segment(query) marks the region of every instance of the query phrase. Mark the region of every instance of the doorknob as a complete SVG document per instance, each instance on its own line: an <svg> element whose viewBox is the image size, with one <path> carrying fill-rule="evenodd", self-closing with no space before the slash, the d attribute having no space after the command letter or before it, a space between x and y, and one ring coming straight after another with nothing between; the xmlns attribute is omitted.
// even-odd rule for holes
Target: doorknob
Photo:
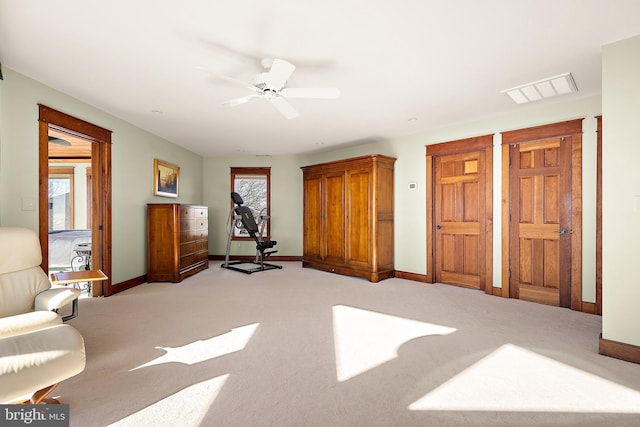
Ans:
<svg viewBox="0 0 640 427"><path fill-rule="evenodd" d="M436 229L439 230L443 227L440 225L436 225Z"/></svg>
<svg viewBox="0 0 640 427"><path fill-rule="evenodd" d="M567 229L561 229L559 232L560 235L566 235L568 233Z"/></svg>

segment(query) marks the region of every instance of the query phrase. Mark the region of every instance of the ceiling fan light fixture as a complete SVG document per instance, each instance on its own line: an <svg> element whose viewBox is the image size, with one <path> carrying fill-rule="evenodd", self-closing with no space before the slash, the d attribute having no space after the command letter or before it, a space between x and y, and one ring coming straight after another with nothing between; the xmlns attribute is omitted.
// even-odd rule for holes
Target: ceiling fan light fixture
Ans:
<svg viewBox="0 0 640 427"><path fill-rule="evenodd" d="M286 86L289 79L296 67L287 61L275 58L261 61L266 70L254 76L252 85L247 85L233 78L225 76L218 76L223 79L235 84L244 86L256 93L222 102L222 104L228 106L235 106L243 104L255 98L261 98L270 102L274 107L283 116L287 119L293 119L299 116L299 114L294 107L287 102L285 98L300 98L333 99L340 97L340 90L336 88L290 88Z"/></svg>
<svg viewBox="0 0 640 427"><path fill-rule="evenodd" d="M577 92L577 87L571 73L565 73L560 75L544 79L509 89L500 92L505 94L518 104L522 104L530 102L570 93Z"/></svg>

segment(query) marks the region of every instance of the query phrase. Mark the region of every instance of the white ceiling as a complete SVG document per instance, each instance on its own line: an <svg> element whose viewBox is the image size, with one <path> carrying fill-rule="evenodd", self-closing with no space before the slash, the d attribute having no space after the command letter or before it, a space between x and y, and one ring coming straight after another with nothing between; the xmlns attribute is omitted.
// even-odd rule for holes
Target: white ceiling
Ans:
<svg viewBox="0 0 640 427"><path fill-rule="evenodd" d="M523 108L499 91L569 71L573 74L579 93L539 102L557 102L601 93L601 45L640 34L640 0L341 0L305 1L287 0L47 0L0 0L0 61L3 67L19 72L203 156L230 155L274 155L310 152L345 145L388 139ZM289 100L302 116L291 121L284 118L262 98L236 107L222 106L221 102L248 94L248 90L201 71L198 67L250 83L253 75L261 71L261 58L282 58L298 66L287 84L291 87L339 87L343 96L335 100Z"/></svg>

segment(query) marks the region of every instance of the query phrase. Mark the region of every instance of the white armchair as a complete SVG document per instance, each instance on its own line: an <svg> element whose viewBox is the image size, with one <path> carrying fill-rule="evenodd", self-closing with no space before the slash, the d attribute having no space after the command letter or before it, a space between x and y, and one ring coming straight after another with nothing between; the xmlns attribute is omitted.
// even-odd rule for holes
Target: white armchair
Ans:
<svg viewBox="0 0 640 427"><path fill-rule="evenodd" d="M77 301L80 291L72 288L52 289L48 278L40 266L42 257L38 236L31 230L23 228L0 227L0 403L38 403L43 402L56 403L55 399L47 399L48 393L60 382L83 371L85 366L85 351L83 338L77 330L69 325L63 324L62 319L57 313L59 309L70 304L74 305L74 316L77 310Z"/></svg>

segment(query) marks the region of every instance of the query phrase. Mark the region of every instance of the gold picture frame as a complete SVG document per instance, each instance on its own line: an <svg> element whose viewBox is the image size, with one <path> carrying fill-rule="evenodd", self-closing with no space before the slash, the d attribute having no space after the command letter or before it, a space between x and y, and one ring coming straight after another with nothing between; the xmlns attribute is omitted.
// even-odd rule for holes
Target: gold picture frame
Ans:
<svg viewBox="0 0 640 427"><path fill-rule="evenodd" d="M154 158L154 196L177 198L179 193L179 183L180 167Z"/></svg>

